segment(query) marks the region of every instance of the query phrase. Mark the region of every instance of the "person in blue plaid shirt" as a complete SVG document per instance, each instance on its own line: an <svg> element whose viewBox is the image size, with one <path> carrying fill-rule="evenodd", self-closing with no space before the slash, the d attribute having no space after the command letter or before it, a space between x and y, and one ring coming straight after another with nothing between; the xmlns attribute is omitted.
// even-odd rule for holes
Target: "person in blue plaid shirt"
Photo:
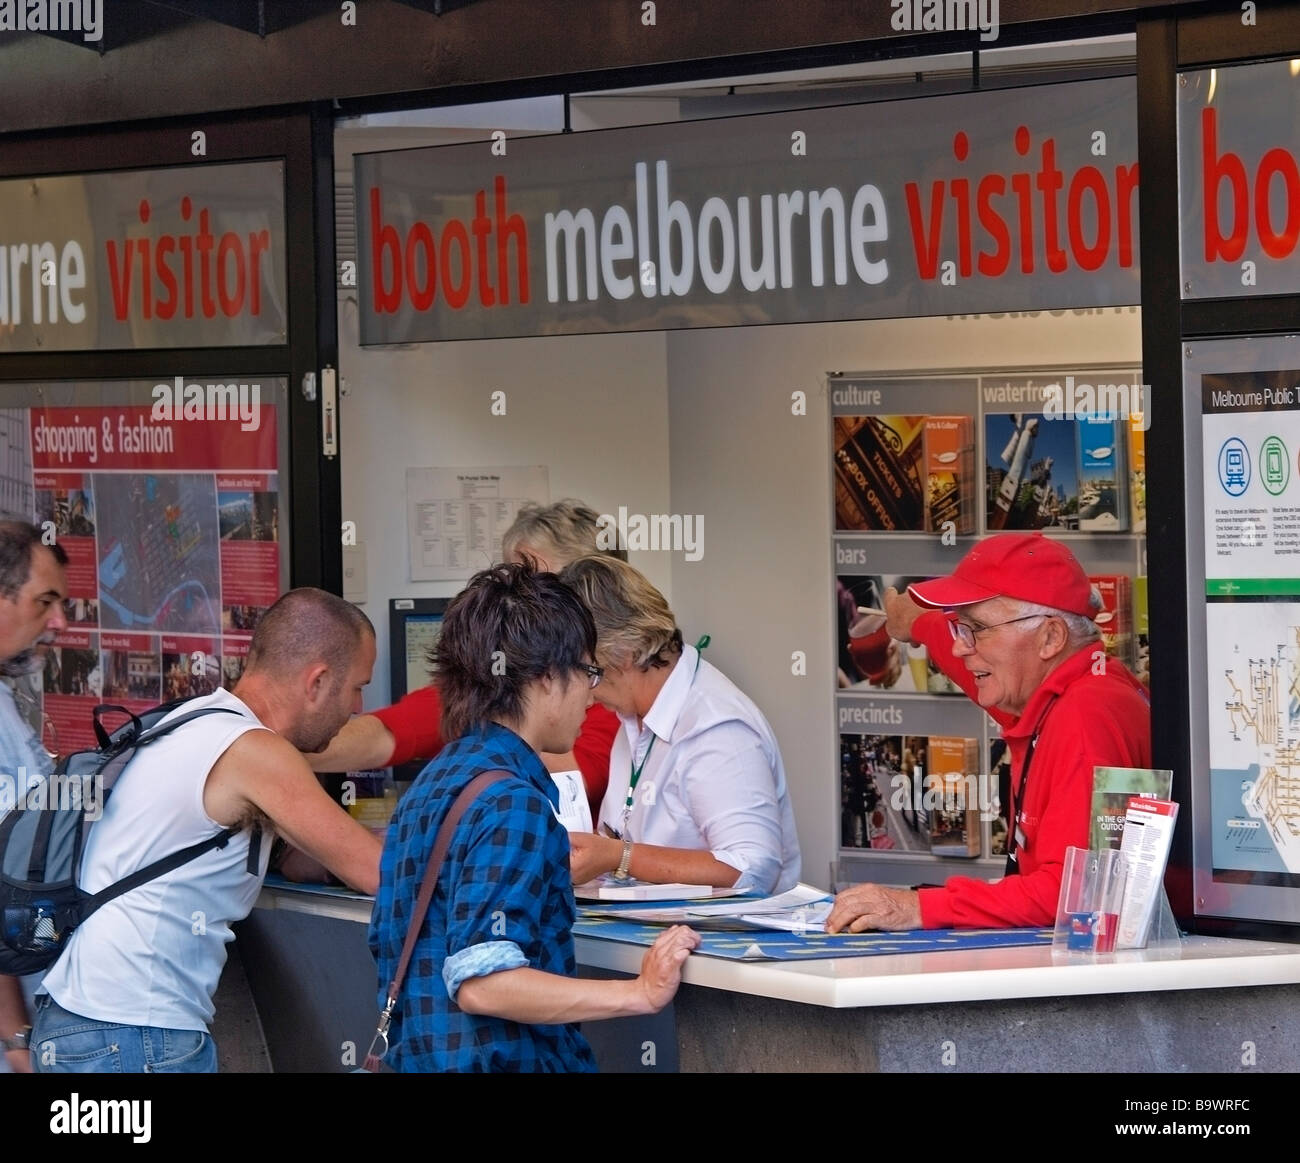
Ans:
<svg viewBox="0 0 1300 1163"><path fill-rule="evenodd" d="M575 916L567 833L554 814L559 793L537 753L570 751L602 673L591 661L597 644L594 622L578 597L555 577L524 564L497 566L476 574L447 610L436 650L434 673L442 700L444 747L399 802L383 850L380 886L368 935L379 968L380 1006L384 1006L438 828L461 790L480 772L499 768L511 774L480 793L456 828L390 1027L388 1064L400 1072L595 1071L592 1052L574 1022L655 1013L674 997L684 961L700 939L690 928L670 927L646 954L638 978L618 981L577 980L571 927Z"/></svg>

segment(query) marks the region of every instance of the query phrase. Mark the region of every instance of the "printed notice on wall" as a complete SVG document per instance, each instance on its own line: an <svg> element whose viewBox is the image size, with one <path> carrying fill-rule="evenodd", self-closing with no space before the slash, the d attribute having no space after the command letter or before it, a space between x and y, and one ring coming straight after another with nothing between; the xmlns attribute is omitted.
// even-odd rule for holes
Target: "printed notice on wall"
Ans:
<svg viewBox="0 0 1300 1163"><path fill-rule="evenodd" d="M3 409L0 419L5 454L0 473L4 512L34 521L67 552L67 625L48 651L43 672L17 679L16 698L49 749L61 753L96 745L91 711L101 702L137 711L170 700L233 686L241 674L256 621L282 592L282 515L276 402L286 395L284 379L265 379L259 384L122 383L96 386L95 398L153 399L153 403L75 404ZM45 398L75 399L81 392L59 386L41 389Z"/></svg>
<svg viewBox="0 0 1300 1163"><path fill-rule="evenodd" d="M1300 368L1201 375L1204 492L1206 607L1212 854L1214 869L1257 884L1300 884L1300 630Z"/></svg>
<svg viewBox="0 0 1300 1163"><path fill-rule="evenodd" d="M407 468L406 479L409 541L409 581L466 580L475 573L502 559L501 537L512 524L521 506L528 502L549 503L549 477L547 466L472 468Z"/></svg>
<svg viewBox="0 0 1300 1163"><path fill-rule="evenodd" d="M1206 596L1285 595L1296 593L1300 565L1300 369L1265 372L1226 373L1202 376L1202 408L1205 497Z"/></svg>

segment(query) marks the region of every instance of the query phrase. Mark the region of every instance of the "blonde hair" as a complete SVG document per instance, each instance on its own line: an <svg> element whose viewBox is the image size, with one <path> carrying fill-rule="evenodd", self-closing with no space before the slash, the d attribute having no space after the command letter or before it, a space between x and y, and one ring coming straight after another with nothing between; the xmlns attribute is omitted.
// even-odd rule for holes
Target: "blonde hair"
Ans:
<svg viewBox="0 0 1300 1163"><path fill-rule="evenodd" d="M597 653L599 661L621 666L631 665L643 670L670 665L682 649L682 634L664 597L638 570L624 562L605 555L588 555L571 562L561 573L561 579L579 594L594 618L598 634Z"/></svg>
<svg viewBox="0 0 1300 1163"><path fill-rule="evenodd" d="M513 522L502 538L502 554L507 559L520 556L520 547L535 549L560 568L577 559L598 552L599 515L577 499L566 498L546 506L531 502L521 506Z"/></svg>

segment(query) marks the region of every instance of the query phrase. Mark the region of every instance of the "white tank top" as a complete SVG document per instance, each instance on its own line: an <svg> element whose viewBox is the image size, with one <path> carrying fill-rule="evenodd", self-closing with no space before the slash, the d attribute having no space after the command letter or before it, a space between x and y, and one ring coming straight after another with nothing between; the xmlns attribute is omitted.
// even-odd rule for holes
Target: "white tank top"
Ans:
<svg viewBox="0 0 1300 1163"><path fill-rule="evenodd" d="M65 1010L99 1021L186 1030L205 1030L214 1013L213 998L233 935L229 926L248 915L260 890L273 836L263 834L259 875L247 872L250 833L246 830L232 837L224 849L216 849L107 903L81 925L41 986ZM210 768L240 735L263 726L243 702L223 690L186 703L185 712L205 706L227 707L239 713L207 715L146 746L131 761L112 792L102 818L93 826L82 862L81 886L92 893L179 849L203 841L222 829L203 809L203 791Z"/></svg>

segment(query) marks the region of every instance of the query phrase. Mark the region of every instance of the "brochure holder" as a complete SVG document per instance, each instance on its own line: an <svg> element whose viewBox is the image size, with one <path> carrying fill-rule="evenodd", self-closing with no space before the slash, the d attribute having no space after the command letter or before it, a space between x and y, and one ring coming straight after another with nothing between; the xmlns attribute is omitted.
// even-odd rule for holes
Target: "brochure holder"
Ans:
<svg viewBox="0 0 1300 1163"><path fill-rule="evenodd" d="M1181 952L1181 934L1166 893L1162 885L1159 891L1159 897L1155 907L1155 913L1145 940L1142 944L1126 944L1122 941L1117 944L1117 950L1134 949L1143 949L1149 954L1177 957Z"/></svg>
<svg viewBox="0 0 1300 1163"><path fill-rule="evenodd" d="M1128 872L1128 863L1116 849L1083 849L1072 847L1066 849L1053 941L1053 950L1080 955L1093 955L1113 952L1119 928L1119 918Z"/></svg>
<svg viewBox="0 0 1300 1163"><path fill-rule="evenodd" d="M1119 937L1124 928L1122 913L1130 870L1128 861L1118 849L1083 849L1071 847L1066 850L1053 942L1054 953L1083 957L1093 957L1132 949L1163 956L1178 956L1181 948L1181 937L1166 894L1161 885L1152 920L1144 938L1124 943Z"/></svg>

